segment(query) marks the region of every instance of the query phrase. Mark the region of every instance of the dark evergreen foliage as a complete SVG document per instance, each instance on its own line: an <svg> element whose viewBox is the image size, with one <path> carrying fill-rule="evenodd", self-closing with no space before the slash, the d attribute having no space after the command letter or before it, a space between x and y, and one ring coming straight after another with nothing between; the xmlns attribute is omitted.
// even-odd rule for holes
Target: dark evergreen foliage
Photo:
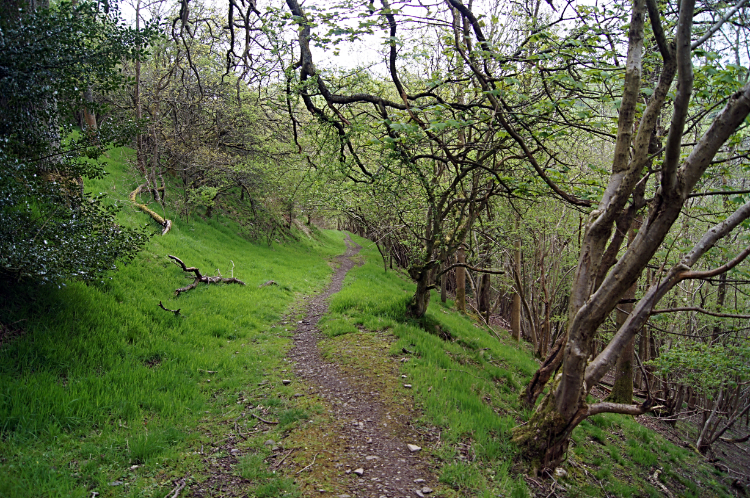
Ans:
<svg viewBox="0 0 750 498"><path fill-rule="evenodd" d="M131 259L147 240L146 231L121 227L114 220L115 210L101 203L100 198L84 193L83 183L86 178L101 177L104 173L101 163L92 160L104 153L108 145L124 143L136 128L136 122L103 123L98 131L75 138L67 119L84 106L83 89L91 88L99 92L111 91L127 82L118 67L122 60L143 57L150 32L124 28L112 14L101 12L97 4L85 2L77 5L63 3L53 8L5 10L0 17L0 276L13 279L32 278L44 281L70 277L91 279L115 267L115 261Z"/></svg>

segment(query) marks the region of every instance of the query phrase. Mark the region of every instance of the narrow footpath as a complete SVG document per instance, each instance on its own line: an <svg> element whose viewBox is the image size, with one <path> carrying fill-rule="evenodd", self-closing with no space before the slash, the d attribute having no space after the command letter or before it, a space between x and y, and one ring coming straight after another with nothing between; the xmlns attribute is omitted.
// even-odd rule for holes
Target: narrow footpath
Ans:
<svg viewBox="0 0 750 498"><path fill-rule="evenodd" d="M339 464L336 468L340 475L331 477L337 482L346 484L348 494L333 495L341 497L391 498L435 496L431 488L437 484L416 447L409 448L410 441L401 441L395 434L397 424L407 422L394 420L387 415L386 408L373 393L363 392L355 387L354 382L337 365L324 361L317 343L322 338L316 324L328 309L328 300L330 296L340 291L346 274L355 264L353 259L361 248L347 236L346 241L347 253L337 258L340 264L329 286L321 293L310 299L304 319L299 323L295 333L294 346L289 352L288 359L295 363L296 374L328 404L333 418L344 423L338 424L338 438L345 454L338 456L338 460L347 464Z"/></svg>

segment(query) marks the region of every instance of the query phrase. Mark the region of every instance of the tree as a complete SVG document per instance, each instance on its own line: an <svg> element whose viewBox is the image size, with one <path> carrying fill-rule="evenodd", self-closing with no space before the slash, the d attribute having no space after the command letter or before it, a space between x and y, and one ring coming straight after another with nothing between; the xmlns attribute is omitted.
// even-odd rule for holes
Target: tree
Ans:
<svg viewBox="0 0 750 498"><path fill-rule="evenodd" d="M426 15L413 14L411 5L370 4L362 17L372 28L375 16L388 34L385 38L388 82L379 81L366 91L315 67L310 45L328 43L337 31L315 37L312 33L336 16L320 15L314 19L294 0L287 0L289 16L298 30L299 59L289 64L298 70L298 91L311 114L337 132L341 167L352 173L352 181L373 182L388 170L394 181L419 200L424 222L412 225L415 239L423 245L420 260L409 269L418 287L408 311L418 317L425 312L443 250L454 253L492 196L524 197L544 186L546 194L587 214L576 271L571 283L566 325L524 396L533 406L557 368L563 368L527 424L517 429L514 439L539 471L557 466L565 456L571 431L585 418L600 412L645 413L656 404L653 395L640 405L606 402L587 405L588 393L616 363L619 354L645 324L657 303L682 280L711 278L738 266L750 253L750 247L738 250L715 268L703 271L704 257L728 233L745 233L743 225L750 215L750 204L741 198L726 215L710 211L711 223L673 265L666 257L670 234L691 195L703 195L701 180L726 162L747 157L747 143L738 132L750 111L750 89L744 68L722 61L722 53L736 56L736 51L711 39L727 25L746 36L742 2L731 8L682 0L678 12L651 0L634 0L630 9L616 2L600 7L566 4L555 13L541 14L539 1L518 4L530 13L529 25L517 20L512 34L504 36L499 16L480 16L460 0L429 7ZM601 328L649 264L660 272L642 295L637 295L632 311L607 341ZM422 78L408 72L405 35L411 28L433 44L438 54ZM392 153L365 161L363 116L379 126L377 141ZM581 161L594 148L613 159L608 169ZM640 216L643 221L631 243L624 247L629 229ZM705 85L693 92L696 77ZM627 24L627 39L618 33ZM356 35L356 29L344 30L347 35Z"/></svg>
<svg viewBox="0 0 750 498"><path fill-rule="evenodd" d="M146 45L148 34L121 27L114 16L101 12L97 4L87 2L76 5L63 3L51 9L28 5L29 10L4 9L0 17L0 172L0 272L4 277L14 279L31 278L46 281L69 277L91 279L115 267L115 261L131 259L147 240L146 232L121 226L115 222L115 211L84 191L83 179L101 177L104 173L96 159L108 145L121 143L134 129L133 123L105 123L98 131L75 137L66 119L87 105L82 94L82 89L93 88L101 92L111 91L126 83L117 66L123 58L138 58L144 55L137 47Z"/></svg>
<svg viewBox="0 0 750 498"><path fill-rule="evenodd" d="M635 0L632 7L622 102L619 111L617 140L609 182L595 210L590 215L572 288L566 341L561 353L562 371L526 426L516 429L515 440L538 469L555 468L565 456L571 431L585 418L601 412L640 414L650 410L655 403L651 397L639 405L603 402L587 405L587 395L615 363L621 351L648 319L655 305L678 283L686 279L710 278L733 268L750 254L750 246L717 268L701 272L694 269L700 259L721 239L740 226L750 215L750 202L743 204L722 221L711 227L685 255L648 289L601 353L595 354L592 345L600 327L660 248L690 195L717 155L726 153L722 147L742 125L750 110L750 83L734 89L727 95L719 95L719 103L726 102L720 112L694 124L701 136L695 145L684 146L686 125L695 97L693 93L693 54L709 37L713 29L694 40L695 1L681 1L679 19L667 23L674 31L674 41L669 40L658 5L652 0ZM650 143L658 134L657 125L675 76L677 82L661 165L658 171L658 187L652 199L647 200L638 189L652 176ZM654 89L642 80L646 14L661 57L659 79ZM629 226L635 214L645 207L647 211L637 235L622 254L608 260L605 254L623 242L624 234L610 238L615 224ZM637 109L645 87L652 90L645 109Z"/></svg>

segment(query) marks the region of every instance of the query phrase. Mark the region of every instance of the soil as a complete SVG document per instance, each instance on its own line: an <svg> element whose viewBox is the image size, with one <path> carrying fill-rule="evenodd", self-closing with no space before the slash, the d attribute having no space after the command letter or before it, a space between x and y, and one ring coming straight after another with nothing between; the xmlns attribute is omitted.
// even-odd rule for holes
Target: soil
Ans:
<svg viewBox="0 0 750 498"><path fill-rule="evenodd" d="M414 413L410 408L395 409L384 402L381 390L387 390L384 386L376 387L363 381L362 373L325 360L319 346L322 336L315 326L328 309L328 298L341 289L346 274L355 264L355 257L361 248L346 237L347 252L338 258L340 265L327 289L309 301L305 318L299 323L295 334L294 346L287 357L294 363L297 376L327 405L330 417L334 422L324 439L333 443L317 457L329 466L331 486L317 490L316 496L386 497L391 498L436 495L431 489L437 487L437 481L429 470L430 464L420 451L410 451L407 444L418 444L425 439L425 434L418 434L408 417ZM375 337L364 348L377 355L373 349L387 350L388 340ZM355 354L366 354L361 351L356 352L358 344L351 343L349 351Z"/></svg>

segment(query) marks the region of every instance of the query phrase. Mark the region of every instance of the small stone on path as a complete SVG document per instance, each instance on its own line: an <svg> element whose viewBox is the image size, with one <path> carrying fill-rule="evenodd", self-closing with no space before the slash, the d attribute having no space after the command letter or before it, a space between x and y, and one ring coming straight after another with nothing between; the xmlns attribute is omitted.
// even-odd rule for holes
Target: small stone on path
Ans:
<svg viewBox="0 0 750 498"><path fill-rule="evenodd" d="M412 385L410 384L404 384L403 386L404 388L411 389L412 387Z"/></svg>
<svg viewBox="0 0 750 498"><path fill-rule="evenodd" d="M427 494L432 493L433 491L432 489L426 486L421 489L422 493Z"/></svg>
<svg viewBox="0 0 750 498"><path fill-rule="evenodd" d="M358 468L353 471L353 473L360 477L364 474L364 469L362 468Z"/></svg>
<svg viewBox="0 0 750 498"><path fill-rule="evenodd" d="M425 480L420 478L421 479L416 479L413 481L417 484L420 484L426 482Z"/></svg>
<svg viewBox="0 0 750 498"><path fill-rule="evenodd" d="M419 490L415 490L414 493L420 498L424 498L424 494Z"/></svg>
<svg viewBox="0 0 750 498"><path fill-rule="evenodd" d="M411 444L407 444L407 447L410 452L413 453L420 451L422 448L416 445Z"/></svg>
<svg viewBox="0 0 750 498"><path fill-rule="evenodd" d="M287 379L283 379L282 382L283 385L289 385L291 382L291 380Z"/></svg>

